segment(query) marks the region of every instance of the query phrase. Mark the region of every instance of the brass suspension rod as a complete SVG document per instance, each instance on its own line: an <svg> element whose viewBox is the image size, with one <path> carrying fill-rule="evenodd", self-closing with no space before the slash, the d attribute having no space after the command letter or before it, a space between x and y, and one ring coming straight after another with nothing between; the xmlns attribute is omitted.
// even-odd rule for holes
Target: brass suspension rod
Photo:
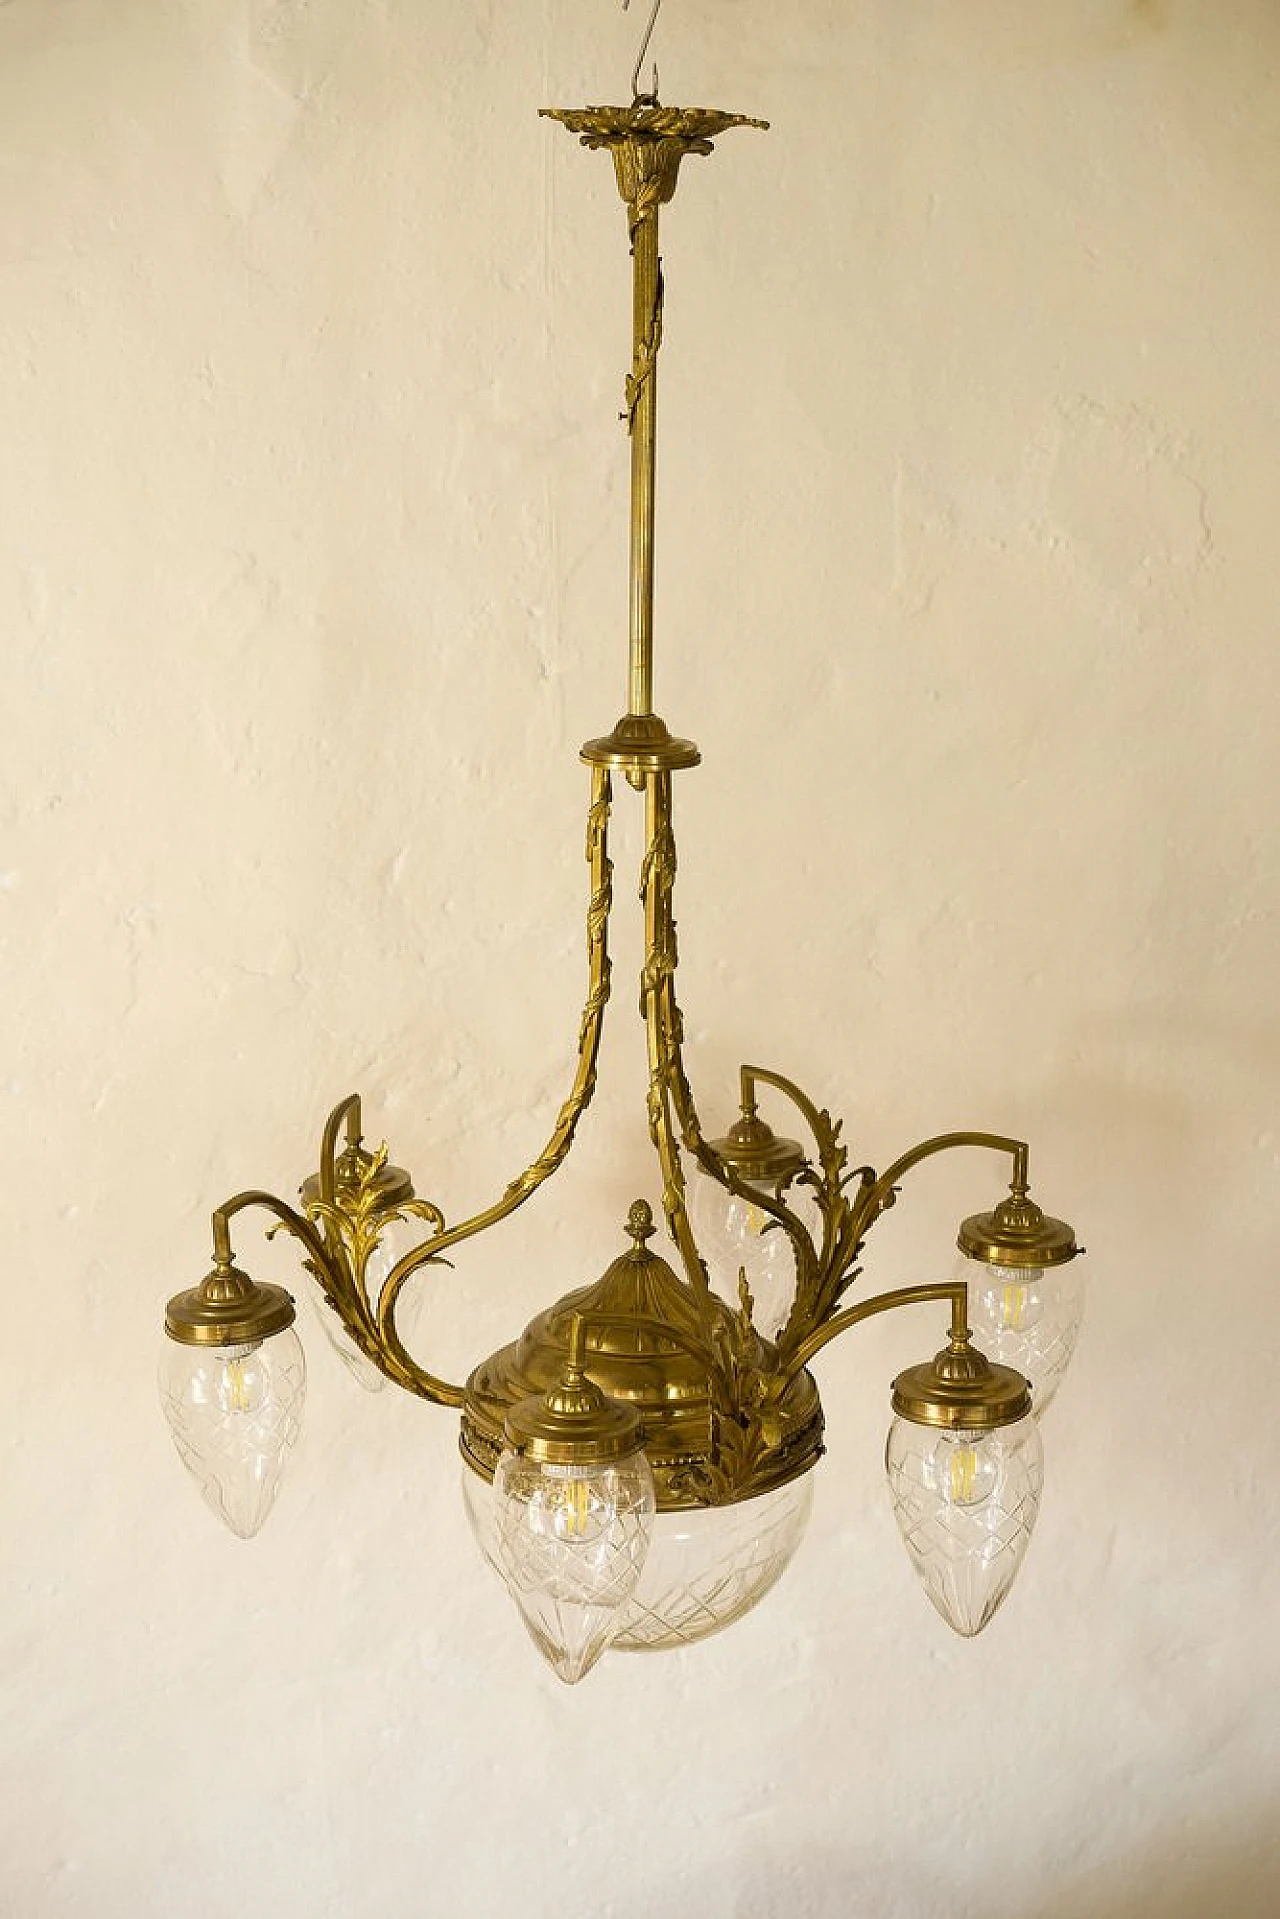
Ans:
<svg viewBox="0 0 1280 1919"><path fill-rule="evenodd" d="M627 383L627 417L631 442L631 515L629 631L629 716L651 717L653 709L654 538L656 478L657 360L661 343L663 292L659 248L659 219L657 195L645 196L630 205L629 220L633 266L633 363Z"/></svg>

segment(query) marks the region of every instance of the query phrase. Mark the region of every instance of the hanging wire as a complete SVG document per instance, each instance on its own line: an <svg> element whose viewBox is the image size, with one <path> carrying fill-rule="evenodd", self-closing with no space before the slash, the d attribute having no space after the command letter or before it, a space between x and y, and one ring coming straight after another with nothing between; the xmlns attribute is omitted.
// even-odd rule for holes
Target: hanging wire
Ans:
<svg viewBox="0 0 1280 1919"><path fill-rule="evenodd" d="M631 79L633 105L658 105L659 77L656 61L652 70L652 90L646 94L640 90L640 74L663 0L655 0L637 56ZM630 0L622 0L623 10L629 9Z"/></svg>

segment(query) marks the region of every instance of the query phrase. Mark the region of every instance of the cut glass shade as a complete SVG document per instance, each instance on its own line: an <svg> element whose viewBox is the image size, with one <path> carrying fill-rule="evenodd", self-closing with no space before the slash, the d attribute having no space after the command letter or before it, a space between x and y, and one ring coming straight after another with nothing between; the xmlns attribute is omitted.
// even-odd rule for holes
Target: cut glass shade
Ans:
<svg viewBox="0 0 1280 1919"><path fill-rule="evenodd" d="M970 1638L982 1630L1001 1604L1022 1561L1038 1515L1043 1475L1042 1441L1036 1421L1029 1416L1012 1425L987 1432L952 1432L893 1418L886 1447L886 1466L895 1515L910 1557L931 1602L957 1633Z"/></svg>
<svg viewBox="0 0 1280 1919"><path fill-rule="evenodd" d="M670 1650L702 1640L741 1618L763 1599L786 1570L806 1530L812 1506L812 1476L807 1474L789 1484L745 1501L721 1507L658 1513L653 1521L651 1541L640 1577L622 1612L611 1645L612 1650ZM494 1493L484 1479L465 1465L461 1471L465 1506L481 1552L499 1570Z"/></svg>
<svg viewBox="0 0 1280 1919"><path fill-rule="evenodd" d="M297 1440L305 1394L305 1362L302 1345L291 1326L259 1343L230 1347L190 1346L165 1337L159 1368L161 1402L179 1457L197 1482L207 1504L235 1534L248 1539L260 1529L274 1504L288 1454Z"/></svg>
<svg viewBox="0 0 1280 1919"><path fill-rule="evenodd" d="M1044 1269L1012 1268L961 1258L959 1275L969 1286L969 1319L976 1344L990 1359L1021 1372L1031 1383L1033 1412L1039 1417L1053 1400L1075 1349L1084 1311L1085 1281L1080 1259Z"/></svg>
<svg viewBox="0 0 1280 1919"><path fill-rule="evenodd" d="M335 1311L328 1305L319 1287L306 1288L314 1318L324 1337L353 1379L368 1393L378 1393L388 1383L387 1376L355 1345ZM367 1262L365 1280L370 1301L376 1315L383 1286L394 1265L421 1238L410 1221L391 1221L383 1228L382 1237ZM419 1326L426 1289L424 1273L420 1269L407 1280L398 1297L395 1318L396 1328L403 1343L412 1352L414 1337Z"/></svg>
<svg viewBox="0 0 1280 1919"><path fill-rule="evenodd" d="M700 1167L690 1179L686 1197L690 1223L716 1292L737 1312L739 1305L739 1274L744 1269L753 1299L753 1321L758 1332L772 1341L785 1325L795 1299L796 1265L790 1236L760 1206L729 1192ZM787 1205L809 1225L814 1206L805 1191L792 1188L787 1195ZM774 1187L747 1181L753 1190L772 1198Z"/></svg>
<svg viewBox="0 0 1280 1919"><path fill-rule="evenodd" d="M642 1449L611 1463L580 1466L541 1463L508 1449L500 1459L494 1481L498 1565L532 1638L559 1678L571 1685L583 1678L611 1643L645 1561L656 1505L652 1475Z"/></svg>

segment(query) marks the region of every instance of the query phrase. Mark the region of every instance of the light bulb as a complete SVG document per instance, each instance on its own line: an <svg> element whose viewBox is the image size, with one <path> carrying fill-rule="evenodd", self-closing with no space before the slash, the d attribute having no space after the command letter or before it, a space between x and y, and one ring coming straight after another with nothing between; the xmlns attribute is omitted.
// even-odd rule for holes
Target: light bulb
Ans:
<svg viewBox="0 0 1280 1919"><path fill-rule="evenodd" d="M1038 1425L1030 1415L1013 1424L982 1432L961 1430L942 1432L895 1416L886 1444L886 1467L895 1515L910 1558L932 1604L955 1631L966 1637L980 1633L1003 1601L1026 1552L1038 1514L1043 1475L1043 1449Z"/></svg>
<svg viewBox="0 0 1280 1919"><path fill-rule="evenodd" d="M260 1529L275 1502L288 1453L297 1440L305 1394L305 1362L302 1346L291 1326L265 1340L229 1347L193 1346L165 1338L158 1374L162 1405L179 1457L197 1482L207 1504L236 1535L248 1538Z"/></svg>
<svg viewBox="0 0 1280 1919"><path fill-rule="evenodd" d="M540 1463L508 1448L501 1457L494 1480L498 1565L534 1642L562 1681L574 1684L598 1661L617 1631L644 1564L656 1505L652 1474L642 1449L611 1463L580 1466Z"/></svg>
<svg viewBox="0 0 1280 1919"><path fill-rule="evenodd" d="M1040 1285L1044 1276L1041 1269L1022 1269L991 1266L987 1268L987 1282L980 1288L982 1309L989 1322L1003 1331L1015 1333L1028 1332L1040 1319L1044 1311L1044 1300Z"/></svg>
<svg viewBox="0 0 1280 1919"><path fill-rule="evenodd" d="M929 1456L929 1468L933 1490L945 1503L965 1507L976 1507L989 1498L998 1483L1000 1462L990 1434L964 1431L947 1432L939 1437Z"/></svg>
<svg viewBox="0 0 1280 1919"><path fill-rule="evenodd" d="M261 1341L254 1341L238 1347L213 1349L217 1360L213 1377L213 1391L222 1413L235 1417L251 1415L259 1411L268 1391L267 1378L261 1365L252 1358L261 1351Z"/></svg>
<svg viewBox="0 0 1280 1919"><path fill-rule="evenodd" d="M1023 1374L1031 1383L1033 1411L1038 1418L1051 1402L1063 1378L1078 1338L1084 1306L1084 1276L1079 1259L1048 1268L1006 1267L965 1258L960 1261L960 1275L969 1284L969 1314L975 1341L990 1358Z"/></svg>

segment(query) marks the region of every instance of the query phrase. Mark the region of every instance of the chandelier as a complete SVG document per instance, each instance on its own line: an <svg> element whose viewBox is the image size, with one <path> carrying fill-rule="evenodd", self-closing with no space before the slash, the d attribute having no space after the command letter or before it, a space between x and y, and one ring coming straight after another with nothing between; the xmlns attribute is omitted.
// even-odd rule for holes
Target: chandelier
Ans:
<svg viewBox="0 0 1280 1919"><path fill-rule="evenodd" d="M333 1108L297 1207L263 1190L239 1192L212 1213L213 1267L200 1284L168 1300L160 1375L162 1404L179 1454L212 1509L239 1536L255 1534L271 1511L301 1419L306 1370L289 1292L254 1280L234 1261L232 1219L258 1209L297 1242L326 1334L364 1387L393 1384L460 1415L465 1506L480 1547L507 1586L535 1643L561 1679L576 1683L609 1648L662 1649L695 1643L748 1612L782 1576L805 1531L825 1417L811 1366L827 1343L876 1314L916 1305L949 1308L949 1336L939 1353L895 1378L885 1460L892 1503L906 1548L931 1602L959 1634L979 1633L1007 1594L1037 1521L1043 1474L1039 1417L1055 1393L1076 1342L1083 1303L1074 1231L1030 1199L1027 1144L995 1133L961 1130L922 1141L881 1170L850 1164L839 1122L781 1072L743 1065L739 1116L721 1137L706 1136L686 1071L677 998L673 776L699 763L697 746L672 734L652 706L656 388L665 302L658 223L687 156L707 156L725 131L767 125L736 113L666 106L637 88L655 5L626 106L547 111L547 116L611 157L626 213L633 272L633 336L623 415L630 444L629 705L612 730L581 748L591 783L586 823L588 988L573 1082L541 1155L484 1212L453 1222L380 1150L366 1148L358 1095ZM647 1038L647 1120L657 1163L656 1194L677 1265L654 1251L655 1213L643 1196L630 1205L625 1246L599 1279L559 1298L459 1385L432 1374L409 1350L426 1271L519 1210L563 1164L592 1095L611 981L609 824L616 776L643 798L646 842L638 880L646 934L639 1003ZM967 1147L1008 1159L1009 1193L960 1225L958 1277L849 1300L867 1236L922 1161ZM807 1142L776 1134L757 1106L763 1092L794 1111Z"/></svg>

